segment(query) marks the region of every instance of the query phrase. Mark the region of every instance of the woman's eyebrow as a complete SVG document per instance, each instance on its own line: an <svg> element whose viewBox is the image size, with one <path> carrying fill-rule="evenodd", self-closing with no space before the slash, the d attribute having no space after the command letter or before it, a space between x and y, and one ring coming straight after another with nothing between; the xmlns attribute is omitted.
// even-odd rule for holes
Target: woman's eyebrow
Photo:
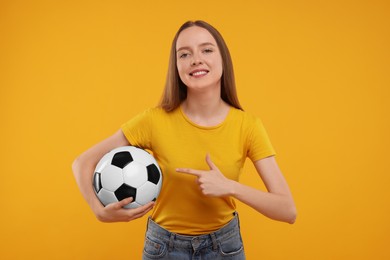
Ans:
<svg viewBox="0 0 390 260"><path fill-rule="evenodd" d="M178 52L182 50L190 50L191 48L187 46L183 46L176 50L176 52ZM207 42L199 44L200 48L201 47L209 45L216 46L212 43L210 42Z"/></svg>

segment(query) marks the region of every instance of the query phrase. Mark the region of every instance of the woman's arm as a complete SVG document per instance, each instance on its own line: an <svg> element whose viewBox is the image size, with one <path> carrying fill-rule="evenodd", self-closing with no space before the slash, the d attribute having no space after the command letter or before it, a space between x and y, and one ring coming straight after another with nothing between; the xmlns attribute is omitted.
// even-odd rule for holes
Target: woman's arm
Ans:
<svg viewBox="0 0 390 260"><path fill-rule="evenodd" d="M108 152L117 147L129 145L129 143L120 129L116 133L92 147L83 153L73 162L72 167L76 181L83 196L94 213L96 215L97 219L103 222L126 222L141 217L153 208L154 202L149 203L136 209L124 209L123 206L124 206L132 201L130 197L119 202L110 204L105 207L103 206L94 193L92 183L92 179L95 167L101 158Z"/></svg>
<svg viewBox="0 0 390 260"><path fill-rule="evenodd" d="M266 187L268 192L264 192L244 185L234 181L232 185L231 196L232 196L253 208L264 215L272 219L282 221L293 224L295 222L297 213L296 209L289 187L278 166L274 156L271 156L254 162L255 167Z"/></svg>
<svg viewBox="0 0 390 260"><path fill-rule="evenodd" d="M217 166L212 162L209 155L206 155L206 161L210 167L210 171L206 171L184 168L175 169L179 172L190 174L197 176L197 181L203 194L207 196L214 196L218 197L225 196L231 196L250 206L262 214L272 219L286 222L291 224L295 222L296 216L296 210L294 202L288 186L275 160L274 156L268 157L254 162L255 167L267 189L267 192L261 191L226 178L219 170Z"/></svg>

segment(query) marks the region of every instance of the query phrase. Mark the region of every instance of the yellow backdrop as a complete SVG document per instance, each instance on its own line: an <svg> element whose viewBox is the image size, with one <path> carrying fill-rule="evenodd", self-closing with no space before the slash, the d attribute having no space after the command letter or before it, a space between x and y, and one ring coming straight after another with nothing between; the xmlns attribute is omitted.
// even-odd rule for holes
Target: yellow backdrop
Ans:
<svg viewBox="0 0 390 260"><path fill-rule="evenodd" d="M96 220L78 190L71 171L71 163L76 156L95 143L115 132L124 121L158 102L165 79L170 43L178 27L188 19L203 19L217 27L225 37L234 61L239 96L244 108L262 118L278 154L278 161L291 187L299 213L296 224L290 225L269 220L248 207L240 204L242 231L248 259L390 259L389 243L390 239L390 174L389 159L390 107L389 2L377 0L355 1L211 1L207 2L179 1L33 1L3 0L0 4L0 228L1 235L0 259L140 259L146 218L129 223L103 224ZM242 182L264 189L252 165L248 161Z"/></svg>

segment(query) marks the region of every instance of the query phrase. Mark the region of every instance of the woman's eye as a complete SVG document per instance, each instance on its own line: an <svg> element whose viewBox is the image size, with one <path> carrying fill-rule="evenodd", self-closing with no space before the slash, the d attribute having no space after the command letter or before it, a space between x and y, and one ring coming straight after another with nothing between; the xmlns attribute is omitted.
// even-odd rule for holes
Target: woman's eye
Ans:
<svg viewBox="0 0 390 260"><path fill-rule="evenodd" d="M179 58L185 58L189 56L189 54L187 53L183 53L179 55Z"/></svg>
<svg viewBox="0 0 390 260"><path fill-rule="evenodd" d="M204 49L204 52L207 53L212 53L213 51L213 49L211 49L207 48L209 49Z"/></svg>

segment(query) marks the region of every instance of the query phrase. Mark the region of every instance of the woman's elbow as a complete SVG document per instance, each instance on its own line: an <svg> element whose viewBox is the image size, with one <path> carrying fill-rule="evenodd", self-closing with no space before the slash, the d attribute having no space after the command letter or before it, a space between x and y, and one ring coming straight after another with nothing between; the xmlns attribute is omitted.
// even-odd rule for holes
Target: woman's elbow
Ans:
<svg viewBox="0 0 390 260"><path fill-rule="evenodd" d="M74 176L77 177L78 173L80 172L81 164L82 163L80 157L78 157L73 161L72 165L71 165Z"/></svg>
<svg viewBox="0 0 390 260"><path fill-rule="evenodd" d="M297 211L295 205L291 205L286 215L286 222L290 224L294 224L296 220L297 216Z"/></svg>

